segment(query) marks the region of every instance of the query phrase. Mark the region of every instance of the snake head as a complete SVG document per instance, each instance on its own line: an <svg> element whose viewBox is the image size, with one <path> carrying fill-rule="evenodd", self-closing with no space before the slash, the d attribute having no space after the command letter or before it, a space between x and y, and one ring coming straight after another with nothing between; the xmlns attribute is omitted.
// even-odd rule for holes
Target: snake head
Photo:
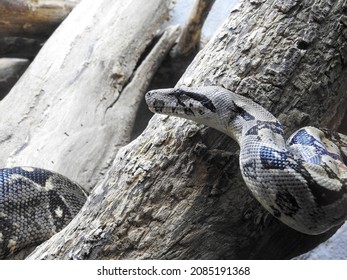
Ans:
<svg viewBox="0 0 347 280"><path fill-rule="evenodd" d="M254 118L245 108L247 99L221 87L215 86L210 86L206 87L185 87L165 89L158 89L147 92L146 97L146 101L149 108L152 112L157 113L181 117L195 121L199 123L207 125L227 134L236 140L241 132L242 120L249 120Z"/></svg>

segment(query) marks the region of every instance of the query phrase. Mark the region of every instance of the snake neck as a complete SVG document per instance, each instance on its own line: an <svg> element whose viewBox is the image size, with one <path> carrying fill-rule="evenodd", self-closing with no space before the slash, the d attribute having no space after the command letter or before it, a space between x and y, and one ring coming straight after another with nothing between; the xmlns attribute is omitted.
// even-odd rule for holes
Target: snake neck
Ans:
<svg viewBox="0 0 347 280"><path fill-rule="evenodd" d="M309 234L320 234L345 221L347 217L347 183L345 175L347 168L343 163L337 149L326 141L323 132L309 128L303 128L297 132L285 142L282 126L274 116L262 107L249 99L238 95L219 87L163 89L151 91L146 94L146 101L151 111L158 113L186 118L214 128L226 134L238 142L240 146L240 169L246 185L256 199L274 216L289 226L301 232ZM344 139L337 135L337 141L347 143Z"/></svg>
<svg viewBox="0 0 347 280"><path fill-rule="evenodd" d="M276 118L262 107L249 99L234 93L221 87L211 86L210 87L192 88L177 88L152 90L146 94L146 101L151 112L186 118L211 127L220 131L226 134L235 140L241 145L243 136L249 129L258 125L263 125L264 122L277 122Z"/></svg>

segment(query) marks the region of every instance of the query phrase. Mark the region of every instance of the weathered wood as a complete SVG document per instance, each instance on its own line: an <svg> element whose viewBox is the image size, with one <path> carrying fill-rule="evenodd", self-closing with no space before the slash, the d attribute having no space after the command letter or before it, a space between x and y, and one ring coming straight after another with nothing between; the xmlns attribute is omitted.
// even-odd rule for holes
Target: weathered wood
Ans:
<svg viewBox="0 0 347 280"><path fill-rule="evenodd" d="M102 182L94 189L87 203L70 225L41 246L31 255L32 259L212 259L277 259L290 258L310 249L333 234L334 230L318 236L308 236L295 231L276 220L255 201L244 184L239 172L238 161L238 146L227 137L213 130L188 121L172 117L155 116L141 136L120 150L110 171ZM245 0L231 14L224 26L192 63L179 84L190 86L218 84L252 98L266 107L282 120L288 133L305 124L319 125L330 118L332 108L346 98L347 51L346 2L341 0L333 1L281 1L275 0L251 1Z"/></svg>
<svg viewBox="0 0 347 280"><path fill-rule="evenodd" d="M1 16L0 21L0 36L39 37L48 37L57 27L71 11L80 0L39 0L41 1L33 0L0 0L0 12Z"/></svg>
<svg viewBox="0 0 347 280"><path fill-rule="evenodd" d="M122 118L127 120L122 129L127 132L124 136L124 140L129 143L134 134L139 134L143 131L138 131L135 125L135 121L140 117L138 111L142 101L144 101L144 94L148 88L150 83L158 68L160 67L161 63L175 43L180 33L180 29L179 26L169 26L165 30L156 44L151 49L151 50L134 74L131 81L122 92L119 102L123 106L117 110L125 111L121 113Z"/></svg>
<svg viewBox="0 0 347 280"><path fill-rule="evenodd" d="M29 65L30 64L29 60L25 59L18 59L0 58L0 100L4 98L17 81Z"/></svg>
<svg viewBox="0 0 347 280"><path fill-rule="evenodd" d="M37 54L41 48L44 43L46 39L35 39L31 38L13 37L2 37L0 40L0 57L11 58L23 58L32 60Z"/></svg>
<svg viewBox="0 0 347 280"><path fill-rule="evenodd" d="M148 0L144 6L140 0L105 1L83 0L73 11L46 43L29 68L7 96L0 102L0 166L21 166L26 165L46 168L63 174L90 190L109 168L119 148L129 142L133 120L135 116L139 100L143 95L145 90L143 86L155 71L155 64L159 62L163 55L160 51L144 71L141 63L142 55L162 24L168 11L167 1L157 0ZM129 90L136 81L136 90ZM137 78L142 75L142 82ZM171 48L168 42L166 49Z"/></svg>
<svg viewBox="0 0 347 280"><path fill-rule="evenodd" d="M302 259L300 260L308 259L313 260L311 259L318 260L346 260L347 258L346 245L347 247L347 228L345 224L338 230L334 236L333 236L327 241L321 244L312 250L306 253L295 258L296 259Z"/></svg>
<svg viewBox="0 0 347 280"><path fill-rule="evenodd" d="M198 48L201 37L201 33L203 25L215 1L216 0L196 0L193 5L192 9L187 22L184 27L178 41L176 45L171 53L174 56L178 56L187 55L192 52Z"/></svg>

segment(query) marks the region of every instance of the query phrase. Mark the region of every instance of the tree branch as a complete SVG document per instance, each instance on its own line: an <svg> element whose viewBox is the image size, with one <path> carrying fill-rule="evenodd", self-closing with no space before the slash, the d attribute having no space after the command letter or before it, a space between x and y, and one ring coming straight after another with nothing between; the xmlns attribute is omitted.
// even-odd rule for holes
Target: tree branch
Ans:
<svg viewBox="0 0 347 280"><path fill-rule="evenodd" d="M185 120L171 117L154 116L142 135L119 151L110 171L103 181L92 192L85 207L66 228L41 246L31 255L32 259L223 259L277 259L290 258L312 248L333 234L336 229L318 236L310 236L294 231L278 221L262 208L250 194L240 175L238 163L238 146L227 137L213 130ZM329 118L329 112L342 99L346 100L346 67L347 43L345 39L346 29L343 12L347 7L345 1L245 1L233 11L221 30L198 55L178 84L198 86L216 84L252 98L264 106L280 118L289 133L306 124L319 125Z"/></svg>

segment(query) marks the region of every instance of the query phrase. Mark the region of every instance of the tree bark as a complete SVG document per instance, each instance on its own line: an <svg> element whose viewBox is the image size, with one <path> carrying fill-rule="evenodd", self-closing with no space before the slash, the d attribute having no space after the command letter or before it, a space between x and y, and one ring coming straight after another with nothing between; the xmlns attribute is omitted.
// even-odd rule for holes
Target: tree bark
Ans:
<svg viewBox="0 0 347 280"><path fill-rule="evenodd" d="M43 37L47 38L64 19L71 11L80 0L4 0L0 0L0 12L1 16L0 23L0 36L38 37Z"/></svg>
<svg viewBox="0 0 347 280"><path fill-rule="evenodd" d="M336 229L318 236L309 236L292 230L268 214L251 195L244 184L239 171L237 145L227 137L209 128L182 119L155 115L142 135L119 151L110 171L93 191L83 209L67 227L41 246L31 255L31 259L262 259L279 259L290 258L310 249L333 234ZM331 120L336 106L346 99L346 62L347 54L346 1L305 1L245 0L233 11L221 30L198 55L178 84L198 86L216 84L252 98L263 105L281 119L289 133L301 126L309 124L318 126Z"/></svg>
<svg viewBox="0 0 347 280"><path fill-rule="evenodd" d="M162 24L168 12L167 1L155 0L147 1L145 6L141 0L106 1L83 0L73 11L46 43L29 68L7 96L0 102L0 166L30 166L43 167L63 174L77 182L87 190L93 188L110 166L119 148L129 142L132 128L138 106L146 90L145 87L160 61L171 47L178 33L174 30L169 31L171 38L164 36L161 41L161 50L156 49L145 59L143 54Z"/></svg>

